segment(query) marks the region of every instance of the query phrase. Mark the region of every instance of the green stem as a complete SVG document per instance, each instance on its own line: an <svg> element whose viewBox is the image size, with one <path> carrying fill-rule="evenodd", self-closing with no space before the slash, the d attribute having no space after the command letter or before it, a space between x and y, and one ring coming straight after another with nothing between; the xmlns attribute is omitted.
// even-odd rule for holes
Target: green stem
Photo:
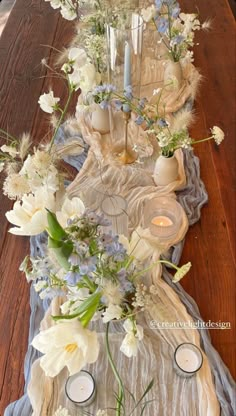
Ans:
<svg viewBox="0 0 236 416"><path fill-rule="evenodd" d="M196 144L202 142L204 142L210 140L214 138L214 136L210 136L210 137L203 139L197 140L193 140L192 139L191 144Z"/></svg>
<svg viewBox="0 0 236 416"><path fill-rule="evenodd" d="M0 128L0 133L2 133L6 136L10 138L11 140L15 142L19 142L19 139L18 139L10 134L6 131L4 129Z"/></svg>
<svg viewBox="0 0 236 416"><path fill-rule="evenodd" d="M58 132L59 128L63 121L69 106L74 90L73 88L72 90L70 86L69 89L69 95L65 106L64 109L61 113L61 115L57 125L54 131L54 133L50 143L49 152L50 154L55 139Z"/></svg>
<svg viewBox="0 0 236 416"><path fill-rule="evenodd" d="M122 402L124 398L124 390L123 383L119 374L116 367L112 357L111 354L109 343L109 323L108 321L106 328L106 348L109 362L114 375L118 383L118 397L116 411L116 416L121 416L121 408Z"/></svg>

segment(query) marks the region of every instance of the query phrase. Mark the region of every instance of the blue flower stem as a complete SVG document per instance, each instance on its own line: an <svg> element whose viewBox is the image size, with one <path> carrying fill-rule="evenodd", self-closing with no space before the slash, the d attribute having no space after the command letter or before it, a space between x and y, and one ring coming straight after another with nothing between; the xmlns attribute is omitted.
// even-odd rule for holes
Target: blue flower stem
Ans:
<svg viewBox="0 0 236 416"><path fill-rule="evenodd" d="M118 394L116 410L116 416L121 416L121 412L122 404L124 397L124 389L122 380L119 374L112 357L110 349L109 340L109 321L106 326L106 348L109 362L114 375L118 383Z"/></svg>

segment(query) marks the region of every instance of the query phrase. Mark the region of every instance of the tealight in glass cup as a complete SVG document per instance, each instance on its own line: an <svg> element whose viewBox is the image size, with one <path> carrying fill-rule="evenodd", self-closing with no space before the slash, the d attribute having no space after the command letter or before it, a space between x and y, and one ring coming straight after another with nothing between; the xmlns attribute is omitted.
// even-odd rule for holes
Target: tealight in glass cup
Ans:
<svg viewBox="0 0 236 416"><path fill-rule="evenodd" d="M183 209L181 205L173 198L167 197L157 197L150 200L146 200L143 213L143 222L144 228L149 228L150 232L153 236L157 237L161 240L165 240L172 239L177 235L181 226L183 219Z"/></svg>
<svg viewBox="0 0 236 416"><path fill-rule="evenodd" d="M80 372L73 375L68 378L66 382L65 389L66 395L70 401L79 407L85 407L90 405L94 401L96 394L96 387L94 379L92 375L88 371L82 370Z"/></svg>
<svg viewBox="0 0 236 416"><path fill-rule="evenodd" d="M176 372L179 376L188 378L193 376L199 371L202 366L203 362L203 356L201 351L195 344L189 343L181 343L176 349L174 355L174 368Z"/></svg>

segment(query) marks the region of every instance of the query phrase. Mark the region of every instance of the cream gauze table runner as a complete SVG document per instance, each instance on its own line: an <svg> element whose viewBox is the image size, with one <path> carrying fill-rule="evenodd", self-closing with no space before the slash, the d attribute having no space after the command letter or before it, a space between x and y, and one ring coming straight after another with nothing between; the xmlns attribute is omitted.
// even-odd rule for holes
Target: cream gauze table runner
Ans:
<svg viewBox="0 0 236 416"><path fill-rule="evenodd" d="M200 347L200 339L198 331L193 329L152 330L150 323L153 319L159 322L193 321L175 292L161 277L162 268L156 265L147 276L147 281L155 283L156 293L153 297L154 303L147 312L139 317L139 322L144 327L145 339L140 344L139 352L136 358L128 359L119 350L123 336L122 323L112 323L111 349L124 383L136 398L140 398L149 382L154 378L154 385L147 398L153 400L145 409L144 416L216 416L221 413L207 357L203 352L204 359L203 366L194 378L183 378L177 375L173 368L173 357L176 347L183 342L192 342ZM130 144L135 145L138 155L138 161L132 165L119 166L113 161L111 149L113 145L110 135L102 135L92 130L89 113L77 113L77 120L66 123L65 130L73 136L79 131L86 143L90 146L87 158L78 175L68 189L68 196L81 196L88 208L99 210L105 195L121 195L126 199L130 231L142 225L142 215L144 203L149 199L162 196L176 198L175 191L182 188L186 180L184 171L182 151L178 151L179 175L176 181L164 187L156 186L153 179L153 169L158 150L155 144L148 142L146 135L141 131L137 137L134 121L130 122ZM66 398L64 388L68 374L66 369L53 379L45 376L37 359L31 368L31 380L28 387L28 392L32 406L34 416L52 416L60 404L67 408L72 416L83 414L80 409L76 407ZM117 387L105 353L104 340L104 327L98 321L92 324L100 334L100 354L96 363L87 367L97 381L97 399L87 410L94 416L97 410L115 406L114 392ZM178 111L189 98L193 98L196 88L191 89L191 82L196 85L200 77L195 68L190 64L184 70L185 77L182 88L173 94L167 92L165 97L169 113ZM182 221L177 235L165 244L152 237L148 230L139 229L141 239L153 247L153 258L149 261L154 262L173 245L183 240L188 228L187 216L183 213ZM154 60L146 65L143 72L143 84L147 95L151 95L153 88L157 88L163 78L163 60L159 62ZM54 324L50 315L59 313L62 299L55 298L41 325L42 330ZM126 412L132 408L132 401L127 393ZM120 125L117 119L115 114L114 125ZM133 415L141 415L138 409ZM120 142L124 139L121 131ZM74 155L77 146L75 141Z"/></svg>

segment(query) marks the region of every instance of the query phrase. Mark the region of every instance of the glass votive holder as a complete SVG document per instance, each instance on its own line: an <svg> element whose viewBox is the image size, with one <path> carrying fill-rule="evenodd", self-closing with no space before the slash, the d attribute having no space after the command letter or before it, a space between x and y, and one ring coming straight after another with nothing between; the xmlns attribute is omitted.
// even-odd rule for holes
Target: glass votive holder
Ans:
<svg viewBox="0 0 236 416"><path fill-rule="evenodd" d="M81 371L69 377L66 382L65 389L66 395L70 401L79 407L85 407L90 405L94 401L96 394L96 387L94 379L92 375L88 371L82 370Z"/></svg>
<svg viewBox="0 0 236 416"><path fill-rule="evenodd" d="M202 366L203 362L203 356L201 351L195 344L189 343L181 343L176 349L174 355L174 368L177 374L182 377L191 377L199 371Z"/></svg>
<svg viewBox="0 0 236 416"><path fill-rule="evenodd" d="M143 212L143 222L144 228L149 228L152 235L158 237L159 239L166 240L170 239L177 235L182 223L183 217L183 209L181 205L174 199L169 197L157 197L153 199L146 201Z"/></svg>
<svg viewBox="0 0 236 416"><path fill-rule="evenodd" d="M113 233L118 234L122 234L126 236L128 235L128 225L127 202L122 196L118 195L107 195L103 200L101 204L101 209L105 216L111 223L111 229Z"/></svg>

